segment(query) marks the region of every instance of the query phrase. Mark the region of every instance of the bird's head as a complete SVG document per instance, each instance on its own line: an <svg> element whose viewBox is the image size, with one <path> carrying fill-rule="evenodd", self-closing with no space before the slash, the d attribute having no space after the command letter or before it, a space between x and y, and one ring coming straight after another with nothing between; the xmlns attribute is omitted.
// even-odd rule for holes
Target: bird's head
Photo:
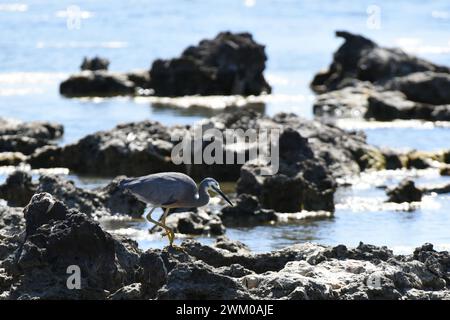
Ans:
<svg viewBox="0 0 450 320"><path fill-rule="evenodd" d="M210 190L217 194L219 194L226 202L232 206L233 206L233 204L223 192L221 191L219 183L214 179L212 178L206 178L204 181L206 184L208 192Z"/></svg>

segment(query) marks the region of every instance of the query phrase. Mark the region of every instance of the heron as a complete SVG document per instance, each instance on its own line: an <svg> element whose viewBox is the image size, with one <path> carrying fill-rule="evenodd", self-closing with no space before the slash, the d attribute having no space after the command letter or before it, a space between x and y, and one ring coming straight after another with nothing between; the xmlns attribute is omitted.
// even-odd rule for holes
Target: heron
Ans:
<svg viewBox="0 0 450 320"><path fill-rule="evenodd" d="M221 190L218 182L214 179L208 177L201 181L198 188L194 180L186 174L175 172L164 172L133 178L125 178L119 183L119 187L130 191L139 200L151 206L150 212L145 216L147 220L163 228L169 240L170 247L172 247L175 235L172 229L166 226L166 218L171 208L195 208L203 206L209 203L210 198L209 191L212 191L221 196L229 205L233 206L233 204ZM160 221L155 221L151 216L154 210L160 206L164 212Z"/></svg>

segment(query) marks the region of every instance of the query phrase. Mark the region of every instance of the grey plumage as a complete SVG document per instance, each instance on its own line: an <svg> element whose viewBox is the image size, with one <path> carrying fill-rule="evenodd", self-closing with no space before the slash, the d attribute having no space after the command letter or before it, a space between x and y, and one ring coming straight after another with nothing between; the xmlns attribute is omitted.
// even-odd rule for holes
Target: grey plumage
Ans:
<svg viewBox="0 0 450 320"><path fill-rule="evenodd" d="M194 180L185 174L174 172L165 172L134 178L123 179L118 186L128 190L140 200L154 207L147 216L148 220L164 228L170 241L171 246L175 235L172 230L165 225L165 219L170 208L185 208L200 207L206 205L209 201L210 197L208 193L210 189L221 196L231 205L233 205L229 199L223 194L217 181L211 178L207 178L202 181L198 188ZM156 207L161 207L166 209L160 223L151 218L151 214Z"/></svg>

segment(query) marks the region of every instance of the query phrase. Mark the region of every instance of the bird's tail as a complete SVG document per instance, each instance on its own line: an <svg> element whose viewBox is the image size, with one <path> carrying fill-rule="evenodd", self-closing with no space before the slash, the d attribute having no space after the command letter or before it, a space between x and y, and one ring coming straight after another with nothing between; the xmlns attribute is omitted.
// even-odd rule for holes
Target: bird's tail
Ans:
<svg viewBox="0 0 450 320"><path fill-rule="evenodd" d="M118 184L118 187L121 189L128 189L129 187L130 182L134 179L131 178L126 178L122 179Z"/></svg>

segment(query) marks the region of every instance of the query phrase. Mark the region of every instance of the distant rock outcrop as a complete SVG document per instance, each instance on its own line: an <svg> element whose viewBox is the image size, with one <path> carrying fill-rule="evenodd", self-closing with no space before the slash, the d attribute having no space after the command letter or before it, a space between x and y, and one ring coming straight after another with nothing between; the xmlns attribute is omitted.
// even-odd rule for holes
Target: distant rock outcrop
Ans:
<svg viewBox="0 0 450 320"><path fill-rule="evenodd" d="M345 42L334 54L333 61L327 71L318 73L311 82L311 88L318 94L314 107L314 113L319 116L360 117L382 121L388 121L398 119L420 119L434 121L450 121L450 68L438 65L405 53L401 50L381 47L372 41L361 36L342 31L337 31L336 36L344 38Z"/></svg>

